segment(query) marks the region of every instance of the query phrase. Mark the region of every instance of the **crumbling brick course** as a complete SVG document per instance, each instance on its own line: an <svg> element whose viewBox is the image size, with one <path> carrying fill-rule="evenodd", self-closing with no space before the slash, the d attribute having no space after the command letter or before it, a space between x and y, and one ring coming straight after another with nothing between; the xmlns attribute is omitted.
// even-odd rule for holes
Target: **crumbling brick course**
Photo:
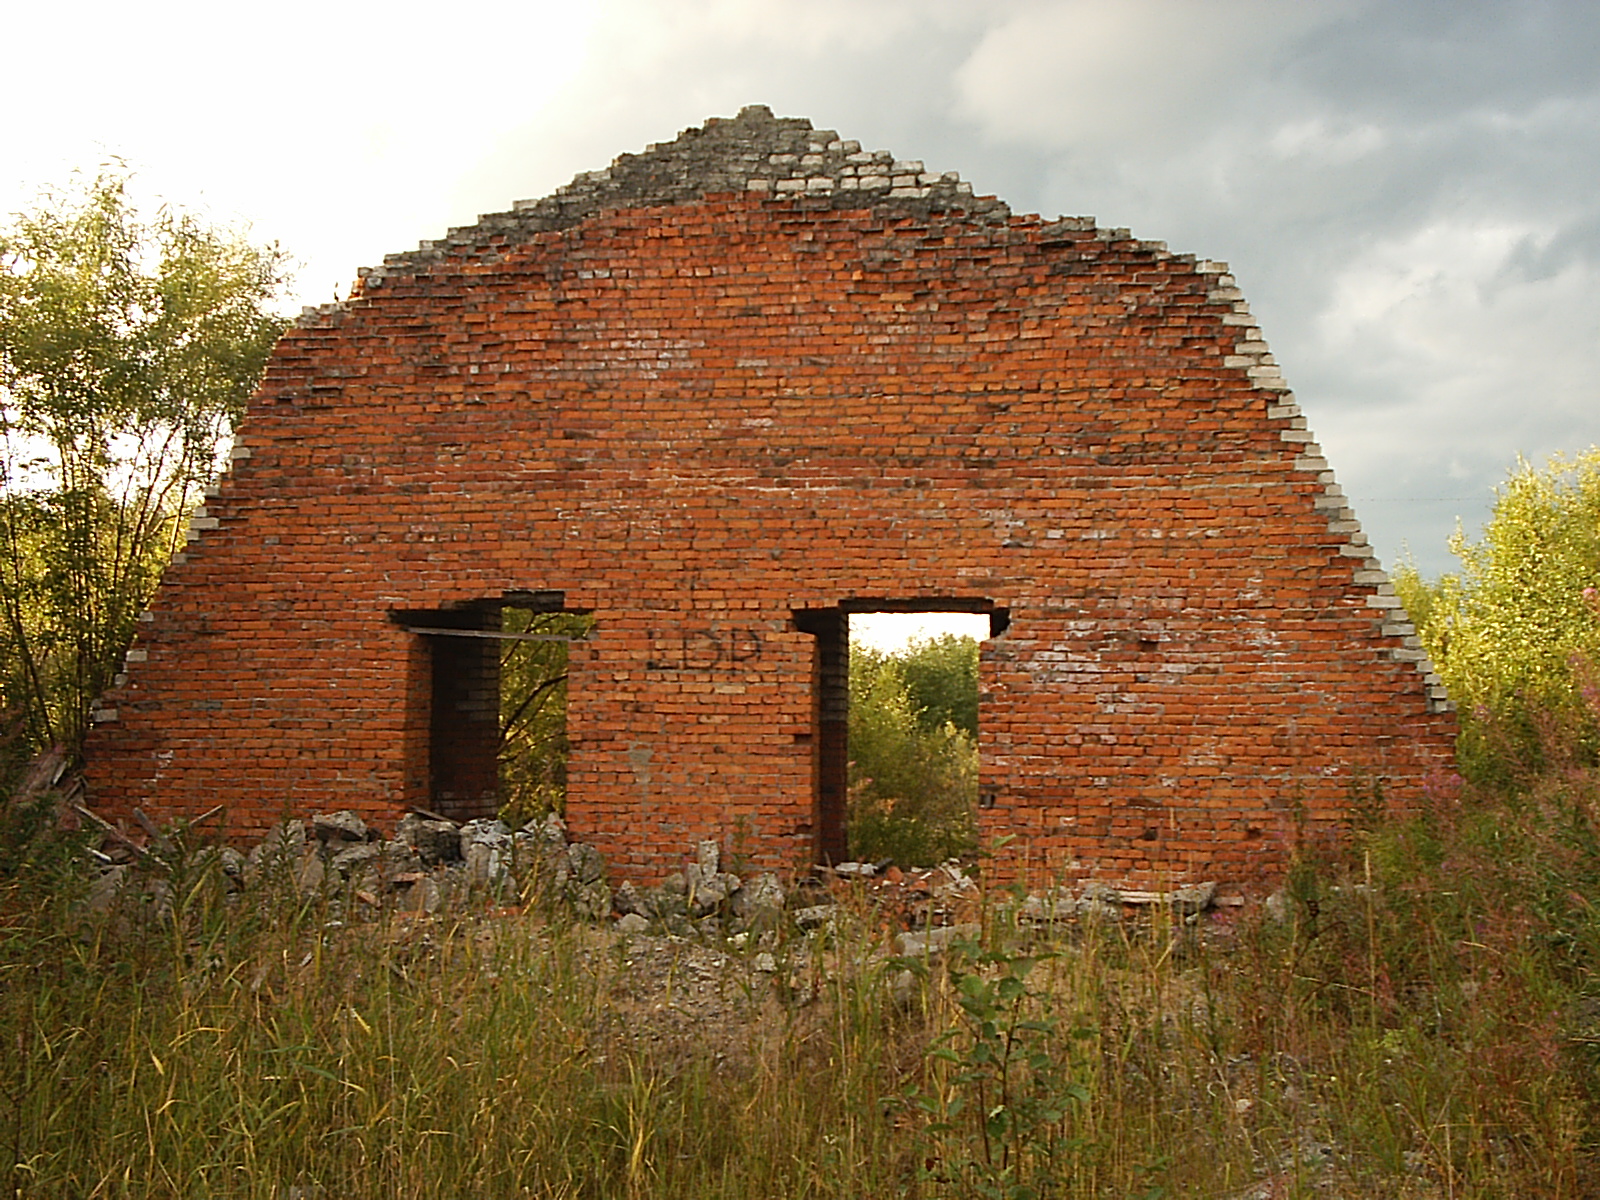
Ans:
<svg viewBox="0 0 1600 1200"><path fill-rule="evenodd" d="M238 436L233 463L168 574L89 744L90 786L103 812L195 813L224 801L235 834L259 833L286 813L348 807L382 828L431 799L434 652L396 614L451 613L534 593L596 615L593 636L571 648L569 824L624 876L653 881L699 838L718 838L760 867L795 867L819 852L819 642L800 614L915 607L994 611L1006 629L983 645L981 727L985 833L1011 835L1008 870L1128 881L1260 877L1280 867L1297 821L1337 822L1352 791L1378 782L1404 803L1450 758L1454 727L1443 692L1227 270L1083 220L1018 216L949 176L750 108L367 271L350 301L309 311L280 344Z"/></svg>

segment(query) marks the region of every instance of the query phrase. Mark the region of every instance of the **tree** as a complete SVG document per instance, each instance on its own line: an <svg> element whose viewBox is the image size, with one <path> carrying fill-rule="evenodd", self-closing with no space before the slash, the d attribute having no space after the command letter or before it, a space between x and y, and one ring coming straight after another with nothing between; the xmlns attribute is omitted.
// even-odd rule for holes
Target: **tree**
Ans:
<svg viewBox="0 0 1600 1200"><path fill-rule="evenodd" d="M0 710L21 727L20 747L80 746L94 699L108 686L164 567L183 537L187 514L220 469L219 457L285 323L272 309L286 281L283 254L169 208L142 219L126 196L126 173L118 168L45 199L0 234Z"/></svg>
<svg viewBox="0 0 1600 1200"><path fill-rule="evenodd" d="M950 723L976 741L978 732L978 643L973 638L946 634L939 637L913 643L902 656L897 656L898 672L905 684L908 698L919 725L930 731Z"/></svg>
<svg viewBox="0 0 1600 1200"><path fill-rule="evenodd" d="M1555 756L1593 764L1600 755L1600 696L1596 690L1600 648L1600 446L1569 459L1557 457L1541 470L1523 461L1500 490L1481 541L1470 542L1458 532L1451 544L1462 565L1460 572L1427 583L1409 566L1397 572L1397 587L1462 716L1461 761L1470 772L1539 771Z"/></svg>

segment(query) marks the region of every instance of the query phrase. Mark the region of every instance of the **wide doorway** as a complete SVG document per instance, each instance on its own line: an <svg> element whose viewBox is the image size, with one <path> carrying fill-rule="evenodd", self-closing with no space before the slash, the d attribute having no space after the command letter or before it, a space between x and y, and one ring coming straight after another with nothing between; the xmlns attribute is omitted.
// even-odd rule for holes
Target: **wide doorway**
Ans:
<svg viewBox="0 0 1600 1200"><path fill-rule="evenodd" d="M856 600L831 608L796 611L795 626L815 638L813 677L814 814L818 862L891 861L903 866L931 865L976 849L975 819L980 793L978 739L981 705L979 688L981 643L1004 632L1009 614L989 600Z"/></svg>

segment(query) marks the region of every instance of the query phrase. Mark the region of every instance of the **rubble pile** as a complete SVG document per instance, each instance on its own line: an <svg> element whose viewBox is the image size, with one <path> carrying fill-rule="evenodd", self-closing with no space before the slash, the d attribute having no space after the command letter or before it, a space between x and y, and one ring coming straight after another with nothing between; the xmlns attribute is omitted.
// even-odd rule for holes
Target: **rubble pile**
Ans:
<svg viewBox="0 0 1600 1200"><path fill-rule="evenodd" d="M890 864L844 863L816 869L787 888L771 871L746 878L727 870L717 841L698 841L683 869L650 888L626 882L612 890L601 853L591 844L569 840L565 823L554 812L514 829L493 817L459 823L413 809L387 841L352 811L336 811L282 822L245 855L232 847L207 847L193 852L187 870L214 856L233 892L263 884L289 889L308 899L321 896L345 918L365 919L385 910L421 915L469 905L534 906L592 924L610 921L624 934L717 937L769 934L788 921L803 931L833 929L841 900L855 901L900 940L902 954L936 949L952 932L977 930L983 912L978 881L955 862L907 871ZM1090 880L1079 889L1028 895L1015 912L1019 921L1039 925L1118 920L1141 908L1166 905L1189 922L1218 902L1215 883L1192 884L1166 893L1119 891ZM125 861L100 854L101 871L90 904L103 907L136 878L148 898L160 905L181 841L153 829L145 847L119 834L109 847ZM130 856L167 869L134 871Z"/></svg>
<svg viewBox="0 0 1600 1200"><path fill-rule="evenodd" d="M602 920L611 912L612 894L605 881L603 860L593 846L568 841L565 825L554 813L514 830L496 818L479 819L460 824L432 814L412 810L400 823L392 840L385 840L352 812L342 811L280 823L246 857L227 849L224 869L245 886L267 877L286 882L307 896L323 893L374 909L388 907L411 913L434 913L448 906L474 902L517 904L535 901L566 904L579 919Z"/></svg>

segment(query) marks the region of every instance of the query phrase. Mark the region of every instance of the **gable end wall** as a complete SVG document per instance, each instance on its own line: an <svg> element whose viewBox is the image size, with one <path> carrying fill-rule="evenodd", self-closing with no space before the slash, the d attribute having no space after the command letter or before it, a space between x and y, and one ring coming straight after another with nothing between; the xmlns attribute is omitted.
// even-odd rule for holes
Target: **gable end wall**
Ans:
<svg viewBox="0 0 1600 1200"><path fill-rule="evenodd" d="M883 162L830 134L749 109L537 202L388 261L346 304L310 312L282 341L239 435L234 462L170 571L88 748L93 796L106 813L193 814L224 801L233 834L256 836L285 814L350 807L381 827L428 799L431 648L393 614L453 610L509 594L558 593L597 624L571 656L569 824L606 851L617 874L648 881L673 869L690 841L714 836L757 866L796 868L817 853L815 639L796 625L797 612L890 605L1004 608L1010 626L984 645L982 672L983 831L1014 836L1005 866L1015 873L1128 881L1264 877L1280 867L1299 823L1334 823L1376 781L1404 803L1450 758L1454 724L1442 691L1226 269L1079 219L1046 222L973 197L957 179Z"/></svg>

